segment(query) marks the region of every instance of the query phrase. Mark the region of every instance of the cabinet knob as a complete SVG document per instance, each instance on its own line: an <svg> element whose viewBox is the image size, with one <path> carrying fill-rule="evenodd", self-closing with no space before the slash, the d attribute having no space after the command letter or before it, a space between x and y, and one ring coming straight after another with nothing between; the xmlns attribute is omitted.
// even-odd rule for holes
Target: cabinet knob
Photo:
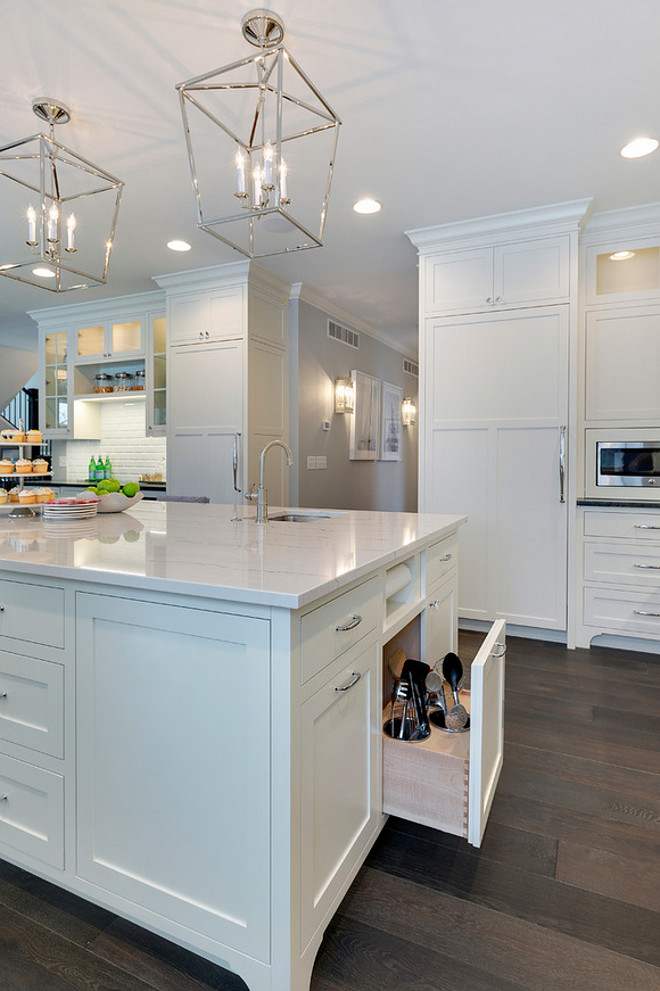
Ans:
<svg viewBox="0 0 660 991"><path fill-rule="evenodd" d="M486 298L486 303L490 305L493 305L494 303L493 297L490 296Z"/></svg>
<svg viewBox="0 0 660 991"><path fill-rule="evenodd" d="M439 557L439 562L442 563L447 562L451 560L453 556L452 553L447 553L447 554L440 558Z"/></svg>
<svg viewBox="0 0 660 991"><path fill-rule="evenodd" d="M2 604L0 604L0 612L4 612L5 608L6 607Z"/></svg>
<svg viewBox="0 0 660 991"><path fill-rule="evenodd" d="M7 794L4 794L0 795L0 801L8 801L8 796Z"/></svg>
<svg viewBox="0 0 660 991"><path fill-rule="evenodd" d="M205 337L208 339L210 336L209 330L205 332Z"/></svg>
<svg viewBox="0 0 660 991"><path fill-rule="evenodd" d="M499 296L495 298L495 303L500 305L504 303L504 301L503 297Z"/></svg>
<svg viewBox="0 0 660 991"><path fill-rule="evenodd" d="M153 430L153 426L149 425L147 429L150 431Z"/></svg>
<svg viewBox="0 0 660 991"><path fill-rule="evenodd" d="M5 699L8 697L7 692L1 692L0 695L0 699Z"/></svg>
<svg viewBox="0 0 660 991"><path fill-rule="evenodd" d="M430 609L431 608L435 609L439 608L439 600L434 600L434 601L428 603Z"/></svg>

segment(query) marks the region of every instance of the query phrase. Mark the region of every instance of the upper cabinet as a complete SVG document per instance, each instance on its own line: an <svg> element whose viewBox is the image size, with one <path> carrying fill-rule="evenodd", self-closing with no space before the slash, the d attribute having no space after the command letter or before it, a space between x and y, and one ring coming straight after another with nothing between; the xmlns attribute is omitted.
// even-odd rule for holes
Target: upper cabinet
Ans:
<svg viewBox="0 0 660 991"><path fill-rule="evenodd" d="M424 306L427 313L448 313L486 311L496 308L505 308L533 303L556 302L568 298L570 281L569 254L570 243L568 234L553 237L518 241L486 247L429 254L423 259L425 294Z"/></svg>
<svg viewBox="0 0 660 991"><path fill-rule="evenodd" d="M607 243L589 247L586 252L587 305L640 302L660 298L660 238L638 238L620 235Z"/></svg>
<svg viewBox="0 0 660 991"><path fill-rule="evenodd" d="M74 363L93 363L101 360L144 357L145 349L142 318L137 317L132 319L117 322L110 320L95 326L76 327L73 332L74 344Z"/></svg>
<svg viewBox="0 0 660 991"><path fill-rule="evenodd" d="M41 410L41 429L46 436L54 438L66 438L69 432L69 381L68 336L65 331L52 331L41 336L40 344Z"/></svg>
<svg viewBox="0 0 660 991"><path fill-rule="evenodd" d="M168 304L171 345L199 343L240 338L243 332L244 320L244 294L241 287L232 286L227 288L181 294L168 299Z"/></svg>

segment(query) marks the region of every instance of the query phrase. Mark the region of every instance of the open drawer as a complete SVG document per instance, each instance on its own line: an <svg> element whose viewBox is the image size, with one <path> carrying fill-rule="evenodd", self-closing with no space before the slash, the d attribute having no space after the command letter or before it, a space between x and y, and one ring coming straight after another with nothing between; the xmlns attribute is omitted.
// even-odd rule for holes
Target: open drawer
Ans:
<svg viewBox="0 0 660 991"><path fill-rule="evenodd" d="M503 716L506 627L504 620L498 620L492 626L471 666L471 691L460 699L470 712L470 731L462 733L451 733L432 727L430 736L422 742L397 741L383 732L383 812L465 837L472 846L480 847L502 766L503 756Z"/></svg>

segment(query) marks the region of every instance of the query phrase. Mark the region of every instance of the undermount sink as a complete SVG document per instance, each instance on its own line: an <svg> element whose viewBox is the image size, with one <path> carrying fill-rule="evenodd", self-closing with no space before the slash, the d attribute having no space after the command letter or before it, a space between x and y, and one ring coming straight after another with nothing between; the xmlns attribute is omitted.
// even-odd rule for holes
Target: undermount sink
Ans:
<svg viewBox="0 0 660 991"><path fill-rule="evenodd" d="M284 522L297 523L312 522L332 518L331 514L293 513L287 513L268 517L268 522Z"/></svg>

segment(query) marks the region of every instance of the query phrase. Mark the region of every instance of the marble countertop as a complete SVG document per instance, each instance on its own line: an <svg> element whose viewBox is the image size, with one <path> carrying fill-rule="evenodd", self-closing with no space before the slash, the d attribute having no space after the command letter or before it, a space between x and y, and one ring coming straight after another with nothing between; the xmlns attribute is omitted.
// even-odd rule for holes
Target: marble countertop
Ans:
<svg viewBox="0 0 660 991"><path fill-rule="evenodd" d="M242 506L149 502L142 501L128 512L100 515L79 523L41 521L41 517L11 520L8 507L0 507L0 569L139 589L197 595L261 605L299 608L387 564L401 560L434 538L439 539L466 521L467 516L321 510L290 510L303 513L335 513L326 519L301 523L272 522L258 527L254 520L254 512ZM283 510L270 507L271 516ZM237 508L242 520L233 521Z"/></svg>

